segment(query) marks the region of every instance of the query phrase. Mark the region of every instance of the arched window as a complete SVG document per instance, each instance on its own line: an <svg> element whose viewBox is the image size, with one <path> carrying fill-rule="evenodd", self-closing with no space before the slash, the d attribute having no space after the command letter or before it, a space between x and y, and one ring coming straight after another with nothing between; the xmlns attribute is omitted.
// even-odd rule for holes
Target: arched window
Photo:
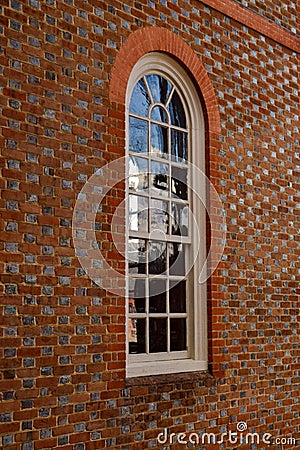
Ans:
<svg viewBox="0 0 300 450"><path fill-rule="evenodd" d="M128 85L126 114L127 169L127 376L182 372L207 369L206 334L206 286L198 284L199 272L206 256L205 221L205 208L195 194L194 183L201 183L201 190L206 188L197 175L196 167L204 172L205 165L204 136L204 124L200 101L194 85L182 67L173 59L162 53L150 53L142 58L133 69Z"/></svg>

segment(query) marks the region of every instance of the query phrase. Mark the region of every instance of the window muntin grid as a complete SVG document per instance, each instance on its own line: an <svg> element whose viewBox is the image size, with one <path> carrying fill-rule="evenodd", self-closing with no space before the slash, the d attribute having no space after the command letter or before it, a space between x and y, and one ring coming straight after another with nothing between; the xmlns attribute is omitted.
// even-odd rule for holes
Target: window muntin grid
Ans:
<svg viewBox="0 0 300 450"><path fill-rule="evenodd" d="M167 78L157 74L148 74L137 82L132 92L129 111L128 217L129 230L128 253L128 269L129 281L128 292L129 312L128 337L130 354L144 355L167 358L184 358L188 356L188 336L187 332L188 310L188 294L186 268L189 255L191 238L189 229L190 215L189 195L188 191L189 175L187 167L189 139L186 114L180 95L175 87Z"/></svg>

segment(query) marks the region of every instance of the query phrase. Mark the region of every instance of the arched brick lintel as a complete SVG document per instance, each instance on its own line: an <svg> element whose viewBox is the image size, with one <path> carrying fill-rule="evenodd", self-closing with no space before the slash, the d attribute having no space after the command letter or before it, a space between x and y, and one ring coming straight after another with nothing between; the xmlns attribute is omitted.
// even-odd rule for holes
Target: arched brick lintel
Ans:
<svg viewBox="0 0 300 450"><path fill-rule="evenodd" d="M126 90L129 77L134 66L142 56L150 52L157 51L165 52L179 60L190 72L193 76L195 81L198 85L204 100L207 116L209 133L215 133L219 134L221 130L220 118L217 99L214 90L204 66L188 44L187 44L175 34L165 29L157 27L140 28L130 35L121 48L116 58L111 74L109 97L111 101L125 104Z"/></svg>

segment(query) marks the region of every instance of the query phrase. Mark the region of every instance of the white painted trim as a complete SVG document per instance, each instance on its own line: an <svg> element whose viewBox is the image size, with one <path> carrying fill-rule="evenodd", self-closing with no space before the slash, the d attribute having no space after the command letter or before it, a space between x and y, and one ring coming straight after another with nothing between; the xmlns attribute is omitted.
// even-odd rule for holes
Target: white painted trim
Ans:
<svg viewBox="0 0 300 450"><path fill-rule="evenodd" d="M127 377L131 378L143 376L157 375L177 373L182 373L198 371L206 371L208 367L207 366L207 361L197 361L190 359L185 360L161 361L149 363L141 363L131 364L127 369Z"/></svg>
<svg viewBox="0 0 300 450"><path fill-rule="evenodd" d="M191 289L193 293L193 300L189 306L190 318L187 322L193 326L188 338L190 345L186 358L165 360L149 361L138 362L128 355L128 344L127 342L126 374L128 378L143 376L208 370L207 333L207 291L206 282L201 285L197 282L206 257L206 210L199 200L191 199L193 206L193 212L197 217L197 222L200 232L202 244L191 274ZM191 142L192 163L205 174L205 135L204 118L198 93L192 81L179 63L166 54L153 52L142 57L137 63L133 69L128 83L126 95L126 136L129 136L128 129L129 104L132 91L139 79L149 73L156 73L167 76L174 84L184 101L188 105L187 116L188 126ZM128 325L128 302L126 302L126 334ZM194 176L193 183L202 182ZM126 154L128 154L128 143L126 139ZM197 189L206 190L204 185ZM192 243L191 247L193 251L196 246ZM155 358L155 354L151 354L151 359ZM126 240L128 243L128 234ZM192 236L196 234L192 232Z"/></svg>

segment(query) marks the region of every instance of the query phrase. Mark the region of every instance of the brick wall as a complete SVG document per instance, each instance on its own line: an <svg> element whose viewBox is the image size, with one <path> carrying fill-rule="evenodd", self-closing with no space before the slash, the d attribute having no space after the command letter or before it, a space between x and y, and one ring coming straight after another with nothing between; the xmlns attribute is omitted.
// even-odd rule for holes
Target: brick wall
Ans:
<svg viewBox="0 0 300 450"><path fill-rule="evenodd" d="M0 9L1 200L0 250L1 254L1 324L0 431L2 448L27 450L59 448L77 450L110 447L115 449L184 448L182 444L158 445L157 436L166 427L171 432L225 433L235 429L238 422L245 421L250 431L299 439L299 207L299 130L298 57L299 41L293 29L300 20L292 4L285 5L249 2L249 8L230 2L206 1L118 1L4 0ZM227 227L227 241L222 261L210 281L208 298L210 373L125 380L125 301L101 289L86 276L75 254L72 239L72 215L77 195L96 169L124 154L124 101L125 77L119 94L110 86L121 69L117 62L123 48L143 28L159 34L173 33L174 39L198 58L213 95L212 103L206 102L210 137L208 149L210 178L223 201ZM98 216L98 237L102 250L115 268L124 269L112 245L109 225L114 209L124 195L122 185L111 193ZM195 445L194 448L249 448L248 444L225 442L221 445ZM128 64L135 57L133 47L128 53ZM295 448L299 442L283 448Z"/></svg>

